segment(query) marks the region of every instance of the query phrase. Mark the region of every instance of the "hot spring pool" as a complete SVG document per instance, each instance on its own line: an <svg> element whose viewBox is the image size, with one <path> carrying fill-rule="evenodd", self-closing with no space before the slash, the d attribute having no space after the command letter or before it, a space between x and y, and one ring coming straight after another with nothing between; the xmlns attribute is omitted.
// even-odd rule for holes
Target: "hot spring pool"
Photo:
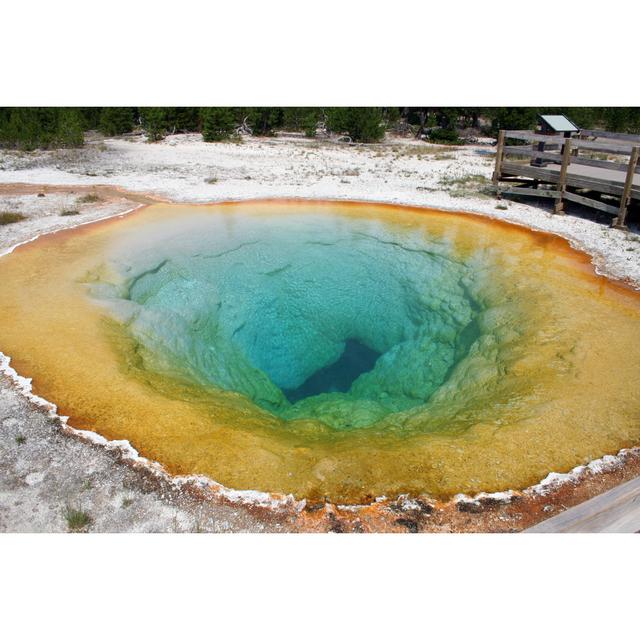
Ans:
<svg viewBox="0 0 640 640"><path fill-rule="evenodd" d="M355 503L407 493L440 496L527 487L552 471L562 471L640 441L640 302L638 294L594 274L588 259L559 238L474 216L387 205L293 201L265 201L204 206L152 205L131 215L43 237L0 259L0 347L20 374L34 379L34 392L54 402L75 427L92 429L111 439L128 439L143 455L160 462L173 474L204 474L231 488L291 493L300 498Z"/></svg>

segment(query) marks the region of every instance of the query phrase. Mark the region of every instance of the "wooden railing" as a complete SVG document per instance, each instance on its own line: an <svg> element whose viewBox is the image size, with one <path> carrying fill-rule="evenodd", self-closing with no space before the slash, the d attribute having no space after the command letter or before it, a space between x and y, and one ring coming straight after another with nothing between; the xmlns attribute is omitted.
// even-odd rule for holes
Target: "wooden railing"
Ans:
<svg viewBox="0 0 640 640"><path fill-rule="evenodd" d="M614 216L614 225L624 227L629 204L631 198L640 200L640 187L633 182L639 172L640 136L594 130L582 130L579 135L569 138L519 130L503 130L499 132L493 181L497 195L533 195L555 199L554 212L563 213L563 200L573 201L601 210ZM621 200L619 206L615 207L599 199L584 196L568 189L568 187L612 195ZM501 190L500 180L521 180L517 176L524 176L531 179L530 188L512 187ZM519 140L531 143L531 146L524 145L506 144L507 140ZM576 170L571 172L572 165L592 167L593 171ZM512 161L514 157L531 159L529 165ZM539 183L551 184L551 188L538 188ZM596 153L606 157L592 157ZM549 163L560 167L549 168Z"/></svg>

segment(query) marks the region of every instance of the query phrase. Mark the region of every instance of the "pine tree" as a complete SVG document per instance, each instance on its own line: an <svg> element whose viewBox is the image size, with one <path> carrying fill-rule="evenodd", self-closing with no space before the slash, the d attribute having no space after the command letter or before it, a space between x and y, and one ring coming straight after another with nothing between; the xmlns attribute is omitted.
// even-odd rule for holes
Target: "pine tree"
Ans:
<svg viewBox="0 0 640 640"><path fill-rule="evenodd" d="M498 108L491 108L487 109L491 117L491 131L494 135L501 129L522 130L535 128L537 121L537 115L545 111L537 107L500 107Z"/></svg>
<svg viewBox="0 0 640 640"><path fill-rule="evenodd" d="M99 125L102 108L98 107L80 107L78 111L82 120L82 124L83 130L93 130L98 129Z"/></svg>
<svg viewBox="0 0 640 640"><path fill-rule="evenodd" d="M82 146L84 142L83 125L81 114L78 109L72 108L61 108L59 111L57 128L56 145L63 147L78 147Z"/></svg>
<svg viewBox="0 0 640 640"><path fill-rule="evenodd" d="M200 110L196 107L165 107L167 131L171 133L200 131L201 127Z"/></svg>
<svg viewBox="0 0 640 640"><path fill-rule="evenodd" d="M0 140L3 146L28 150L35 148L37 146L36 142L38 126L36 119L34 110L26 108L6 108L4 119L4 124L0 132Z"/></svg>
<svg viewBox="0 0 640 640"><path fill-rule="evenodd" d="M378 107L355 107L341 108L331 108L327 110L327 123L329 130L335 133L345 133L349 135L353 141L366 142L376 142L381 140L384 136L385 131L382 116L382 109Z"/></svg>
<svg viewBox="0 0 640 640"><path fill-rule="evenodd" d="M8 127L11 111L11 109L6 107L0 107L0 148L4 146L9 146L8 133Z"/></svg>
<svg viewBox="0 0 640 640"><path fill-rule="evenodd" d="M320 113L315 109L311 109L307 115L303 118L302 125L305 136L312 138L316 136L318 122Z"/></svg>
<svg viewBox="0 0 640 640"><path fill-rule="evenodd" d="M39 107L35 109L37 125L36 139L34 140L35 146L42 148L48 148L54 145L57 137L60 108L50 107Z"/></svg>
<svg viewBox="0 0 640 640"><path fill-rule="evenodd" d="M274 128L281 125L283 121L283 109L275 107L253 107L248 109L242 110L248 118L248 122L252 129L253 135L260 136L272 135Z"/></svg>
<svg viewBox="0 0 640 640"><path fill-rule="evenodd" d="M167 130L167 109L160 107L146 107L140 109L141 121L149 142L155 142L164 138Z"/></svg>
<svg viewBox="0 0 640 640"><path fill-rule="evenodd" d="M39 148L47 148L55 142L58 120L57 109L45 107L29 108L19 107L8 109L8 118L5 114L5 123L0 134L0 142L5 146L28 150Z"/></svg>
<svg viewBox="0 0 640 640"><path fill-rule="evenodd" d="M283 128L288 131L303 131L307 137L315 137L316 133L317 123L321 116L321 109L314 107L286 107L280 109L282 114L281 118Z"/></svg>
<svg viewBox="0 0 640 640"><path fill-rule="evenodd" d="M202 109L202 128L203 140L206 142L216 142L230 139L235 130L236 122L233 109L225 107L208 107Z"/></svg>
<svg viewBox="0 0 640 640"><path fill-rule="evenodd" d="M632 133L636 133L640 132L640 108L636 107L607 107L603 109L602 118L606 129L612 131Z"/></svg>
<svg viewBox="0 0 640 640"><path fill-rule="evenodd" d="M130 107L104 107L101 112L99 124L99 129L103 134L108 136L121 135L132 131L134 127L134 110Z"/></svg>
<svg viewBox="0 0 640 640"><path fill-rule="evenodd" d="M382 109L382 115L384 126L386 130L391 130L396 128L400 122L401 118L401 109L398 107L386 107Z"/></svg>

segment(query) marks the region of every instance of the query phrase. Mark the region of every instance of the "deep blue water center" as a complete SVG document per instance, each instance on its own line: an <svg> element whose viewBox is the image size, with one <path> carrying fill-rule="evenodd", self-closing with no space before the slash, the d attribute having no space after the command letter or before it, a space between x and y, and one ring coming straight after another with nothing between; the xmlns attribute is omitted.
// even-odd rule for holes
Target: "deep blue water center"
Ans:
<svg viewBox="0 0 640 640"><path fill-rule="evenodd" d="M307 397L327 393L349 391L354 381L363 374L373 369L378 358L381 354L354 339L347 339L343 353L337 361L315 372L301 385L294 389L282 389L288 402L295 403Z"/></svg>

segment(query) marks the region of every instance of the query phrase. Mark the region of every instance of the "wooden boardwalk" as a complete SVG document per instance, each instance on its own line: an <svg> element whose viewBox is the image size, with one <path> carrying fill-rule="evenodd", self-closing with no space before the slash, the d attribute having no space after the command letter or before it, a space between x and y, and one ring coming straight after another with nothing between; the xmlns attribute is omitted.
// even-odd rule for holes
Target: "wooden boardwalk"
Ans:
<svg viewBox="0 0 640 640"><path fill-rule="evenodd" d="M605 184L597 185L606 188L608 193L622 195L625 183L625 175L616 170L582 165L570 165L567 170L566 185L579 187L583 184L593 184L600 180ZM561 166L557 164L550 164L542 168L514 163L503 163L503 174L512 172L521 175L529 174L533 177L546 177L551 182L558 182ZM640 174L635 174L632 178L632 196L640 200Z"/></svg>
<svg viewBox="0 0 640 640"><path fill-rule="evenodd" d="M554 213L563 213L563 201L570 201L595 208L612 216L614 226L624 227L629 205L634 201L640 203L640 136L594 131L582 131L579 137L567 138L556 135L545 135L529 131L504 130L499 133L493 182L497 196L522 195L555 199ZM509 146L504 143L508 140L520 140L531 144Z"/></svg>
<svg viewBox="0 0 640 640"><path fill-rule="evenodd" d="M524 533L633 533L640 532L640 476L567 510L524 531Z"/></svg>

